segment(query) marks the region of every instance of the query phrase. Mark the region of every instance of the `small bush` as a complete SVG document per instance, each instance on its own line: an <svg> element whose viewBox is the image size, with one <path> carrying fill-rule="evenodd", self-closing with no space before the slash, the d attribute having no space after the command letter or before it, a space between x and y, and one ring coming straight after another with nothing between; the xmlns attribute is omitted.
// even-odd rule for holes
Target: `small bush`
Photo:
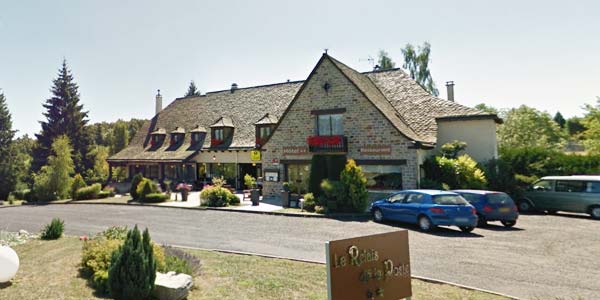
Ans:
<svg viewBox="0 0 600 300"><path fill-rule="evenodd" d="M153 193L146 195L144 198L144 202L151 203L157 203L164 202L169 199L169 195L160 193Z"/></svg>
<svg viewBox="0 0 600 300"><path fill-rule="evenodd" d="M319 214L326 214L327 212L327 207L321 206L315 206L315 212Z"/></svg>
<svg viewBox="0 0 600 300"><path fill-rule="evenodd" d="M100 191L97 197L97 199L103 199L107 198L111 196L110 192L106 191Z"/></svg>
<svg viewBox="0 0 600 300"><path fill-rule="evenodd" d="M123 240L126 238L128 230L129 230L127 226L113 226L108 228L102 232L98 233L97 237L103 237L107 239L114 239Z"/></svg>
<svg viewBox="0 0 600 300"><path fill-rule="evenodd" d="M137 199L140 200L145 201L146 196L150 194L157 193L157 186L152 180L145 178L138 184L137 191Z"/></svg>
<svg viewBox="0 0 600 300"><path fill-rule="evenodd" d="M308 193L304 195L304 203L303 205L304 209L310 212L314 212L316 204L314 195L312 193Z"/></svg>
<svg viewBox="0 0 600 300"><path fill-rule="evenodd" d="M62 236L64 229L64 221L58 218L54 218L50 223L45 226L41 233L41 239L46 240L54 240L58 239Z"/></svg>
<svg viewBox="0 0 600 300"><path fill-rule="evenodd" d="M178 273L183 273L192 276L200 275L202 266L201 262L199 258L181 249L176 248L168 246L167 247L163 247L165 256L165 264L164 269L159 271L163 272L174 271Z"/></svg>
<svg viewBox="0 0 600 300"><path fill-rule="evenodd" d="M74 176L73 182L71 186L71 190L70 193L71 199L76 199L76 192L80 189L86 187L87 185L82 176L79 173Z"/></svg>
<svg viewBox="0 0 600 300"><path fill-rule="evenodd" d="M338 207L343 211L362 212L366 210L368 203L368 193L366 185L367 180L360 167L356 165L355 160L349 159L340 175L340 180L344 187L345 195L341 200L343 200L341 203L342 207Z"/></svg>
<svg viewBox="0 0 600 300"><path fill-rule="evenodd" d="M109 197L114 197L116 193L116 190L114 186L106 185L102 190L103 192L108 194Z"/></svg>
<svg viewBox="0 0 600 300"><path fill-rule="evenodd" d="M139 184L144 178L142 174L139 173L134 176L133 177L131 182L130 195L133 199L138 199L138 197L137 188Z"/></svg>
<svg viewBox="0 0 600 300"><path fill-rule="evenodd" d="M23 190L19 190L12 192L12 196L13 195L15 199L20 200L30 200L31 198L31 190L29 189L21 189Z"/></svg>
<svg viewBox="0 0 600 300"><path fill-rule="evenodd" d="M110 293L116 300L135 299L150 299L151 293L154 288L157 266L152 245L147 228L141 236L136 225L131 231L129 231L122 247L117 251L112 254L111 262L108 273L108 285Z"/></svg>
<svg viewBox="0 0 600 300"><path fill-rule="evenodd" d="M212 207L222 207L230 205L236 205L240 203L239 198L229 191L229 190L219 186L207 186L202 190L200 194L201 198L207 201L202 204Z"/></svg>
<svg viewBox="0 0 600 300"><path fill-rule="evenodd" d="M247 188L250 189L256 188L257 184L256 182L256 178L248 174L245 174L244 178L244 182Z"/></svg>
<svg viewBox="0 0 600 300"><path fill-rule="evenodd" d="M99 195L101 191L101 185L98 183L92 185L78 189L75 193L75 195L74 199L77 200L82 200L95 199L99 198Z"/></svg>

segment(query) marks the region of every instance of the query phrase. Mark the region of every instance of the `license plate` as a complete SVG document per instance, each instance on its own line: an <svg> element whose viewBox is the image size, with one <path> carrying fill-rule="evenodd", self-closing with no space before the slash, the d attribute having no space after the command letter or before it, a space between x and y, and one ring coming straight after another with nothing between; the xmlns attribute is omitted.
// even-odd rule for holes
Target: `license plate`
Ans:
<svg viewBox="0 0 600 300"><path fill-rule="evenodd" d="M503 213L507 213L510 212L510 208L506 207L502 207L504 208L500 208L499 211L499 212Z"/></svg>
<svg viewBox="0 0 600 300"><path fill-rule="evenodd" d="M455 222L462 223L468 222L468 219L466 218L455 218Z"/></svg>

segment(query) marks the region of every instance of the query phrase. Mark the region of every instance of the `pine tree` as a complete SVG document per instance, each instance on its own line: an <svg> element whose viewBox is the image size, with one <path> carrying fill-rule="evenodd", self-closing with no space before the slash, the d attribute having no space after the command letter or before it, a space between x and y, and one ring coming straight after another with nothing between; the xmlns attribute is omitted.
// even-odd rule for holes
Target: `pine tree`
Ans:
<svg viewBox="0 0 600 300"><path fill-rule="evenodd" d="M554 121L559 125L561 129L565 127L566 123L566 121L563 116L560 112L557 112L553 118Z"/></svg>
<svg viewBox="0 0 600 300"><path fill-rule="evenodd" d="M34 151L34 161L32 165L33 172L39 170L42 166L47 164L47 159L51 152L51 147L53 140L62 135L66 135L71 142L74 150L73 157L77 173L83 173L91 164L86 158L91 138L85 127L88 122L88 112L83 110L83 105L80 104L80 96L78 90L78 86L75 82L71 71L68 67L64 59L57 78L53 80L52 95L43 106L47 110L44 114L46 121L40 121L42 129L41 134L36 134L38 145Z"/></svg>
<svg viewBox="0 0 600 300"><path fill-rule="evenodd" d="M190 83L188 90L184 97L187 97L200 96L200 90L199 92L193 80Z"/></svg>
<svg viewBox="0 0 600 300"><path fill-rule="evenodd" d="M395 63L393 62L386 51L380 49L378 61L378 65L380 70L385 70L392 69L395 67Z"/></svg>
<svg viewBox="0 0 600 300"><path fill-rule="evenodd" d="M0 92L0 199L7 199L9 193L14 190L17 180L16 167L14 157L15 154L12 147L14 135L16 131L12 130L12 118L7 106L4 94Z"/></svg>

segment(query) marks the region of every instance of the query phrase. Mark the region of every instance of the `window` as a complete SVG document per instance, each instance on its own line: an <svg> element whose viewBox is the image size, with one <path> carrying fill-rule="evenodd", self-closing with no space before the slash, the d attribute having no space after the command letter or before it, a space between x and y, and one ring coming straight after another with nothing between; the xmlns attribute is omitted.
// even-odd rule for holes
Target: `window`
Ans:
<svg viewBox="0 0 600 300"><path fill-rule="evenodd" d="M293 192L303 194L308 191L308 180L310 172L310 164L286 164L287 170L287 179L290 185L290 190Z"/></svg>
<svg viewBox="0 0 600 300"><path fill-rule="evenodd" d="M402 190L402 169L400 165L368 165L360 165L364 174L367 179L367 187L370 189L393 189Z"/></svg>
<svg viewBox="0 0 600 300"><path fill-rule="evenodd" d="M411 203L416 203L414 204L422 203L424 200L424 195L422 194L409 194L406 198L404 202L408 204Z"/></svg>
<svg viewBox="0 0 600 300"><path fill-rule="evenodd" d="M586 192L591 193L600 193L600 182L596 181L590 181L592 182L587 182L587 185Z"/></svg>
<svg viewBox="0 0 600 300"><path fill-rule="evenodd" d="M398 202L398 203L402 202L402 201L406 195L407 194L401 193L393 195L390 197L389 197L388 201L394 203L394 202Z"/></svg>
<svg viewBox="0 0 600 300"><path fill-rule="evenodd" d="M223 128L219 128L217 129L213 129L213 139L223 141L224 139L224 130Z"/></svg>
<svg viewBox="0 0 600 300"><path fill-rule="evenodd" d="M512 204L514 203L512 199L510 196L504 193L492 193L494 194L489 194L487 195L488 201L491 204Z"/></svg>
<svg viewBox="0 0 600 300"><path fill-rule="evenodd" d="M198 133L192 133L192 142L195 143L199 142L200 138L200 134Z"/></svg>
<svg viewBox="0 0 600 300"><path fill-rule="evenodd" d="M152 135L152 140L155 144L156 143L160 142L160 136L158 135Z"/></svg>
<svg viewBox="0 0 600 300"><path fill-rule="evenodd" d="M471 194L465 193L460 195L470 203L476 203L480 202L481 196L482 195L475 194Z"/></svg>
<svg viewBox="0 0 600 300"><path fill-rule="evenodd" d="M582 181L557 181L555 191L558 192L585 192L587 188L587 186L586 182Z"/></svg>
<svg viewBox="0 0 600 300"><path fill-rule="evenodd" d="M264 139L270 136L271 132L271 127L269 126L262 126L260 127L259 128L259 137L260 139Z"/></svg>
<svg viewBox="0 0 600 300"><path fill-rule="evenodd" d="M437 195L432 197L435 204L446 205L467 205L468 203L463 197L456 195Z"/></svg>
<svg viewBox="0 0 600 300"><path fill-rule="evenodd" d="M318 135L320 136L343 135L342 114L322 114L317 116L317 127Z"/></svg>
<svg viewBox="0 0 600 300"><path fill-rule="evenodd" d="M179 134L173 134L172 138L174 143L178 143L181 139L181 135Z"/></svg>
<svg viewBox="0 0 600 300"><path fill-rule="evenodd" d="M538 191L551 191L553 185L551 181L546 180L542 180L537 182L533 185L533 190Z"/></svg>

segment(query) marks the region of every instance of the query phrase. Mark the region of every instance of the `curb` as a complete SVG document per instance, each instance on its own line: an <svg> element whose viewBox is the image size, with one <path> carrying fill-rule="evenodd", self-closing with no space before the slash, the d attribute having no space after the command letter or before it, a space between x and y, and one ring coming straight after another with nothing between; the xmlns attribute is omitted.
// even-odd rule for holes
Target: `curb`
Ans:
<svg viewBox="0 0 600 300"><path fill-rule="evenodd" d="M194 247L177 245L168 245L175 247L184 249L197 250L217 252L221 253L241 255L252 256L256 256L265 258L286 260L298 262L322 265L326 264L320 261L319 261L286 257L281 256L261 254L249 252L238 251L218 249L214 249ZM461 284L456 283L448 281L435 279L423 276L414 275L410 274L412 278L420 280L431 283L440 284L450 285L469 290L481 292L503 297L515 300L523 300L523 299L513 296L502 293L492 291Z"/></svg>
<svg viewBox="0 0 600 300"><path fill-rule="evenodd" d="M330 214L326 215L312 214L305 214L270 211L257 211L238 209L230 209L210 207L189 207L167 206L151 204L133 203L112 203L71 201L69 202L63 202L55 203L51 202L37 203L30 203L19 205L22 206L33 206L56 205L63 205L76 204L80 205L84 204L89 205L103 205L126 206L152 207L182 209L190 210L207 211L207 210L214 211L229 212L244 213L268 215L292 217L311 218L342 219L368 219L370 214ZM20 207L16 205L14 206L0 206L0 208Z"/></svg>

